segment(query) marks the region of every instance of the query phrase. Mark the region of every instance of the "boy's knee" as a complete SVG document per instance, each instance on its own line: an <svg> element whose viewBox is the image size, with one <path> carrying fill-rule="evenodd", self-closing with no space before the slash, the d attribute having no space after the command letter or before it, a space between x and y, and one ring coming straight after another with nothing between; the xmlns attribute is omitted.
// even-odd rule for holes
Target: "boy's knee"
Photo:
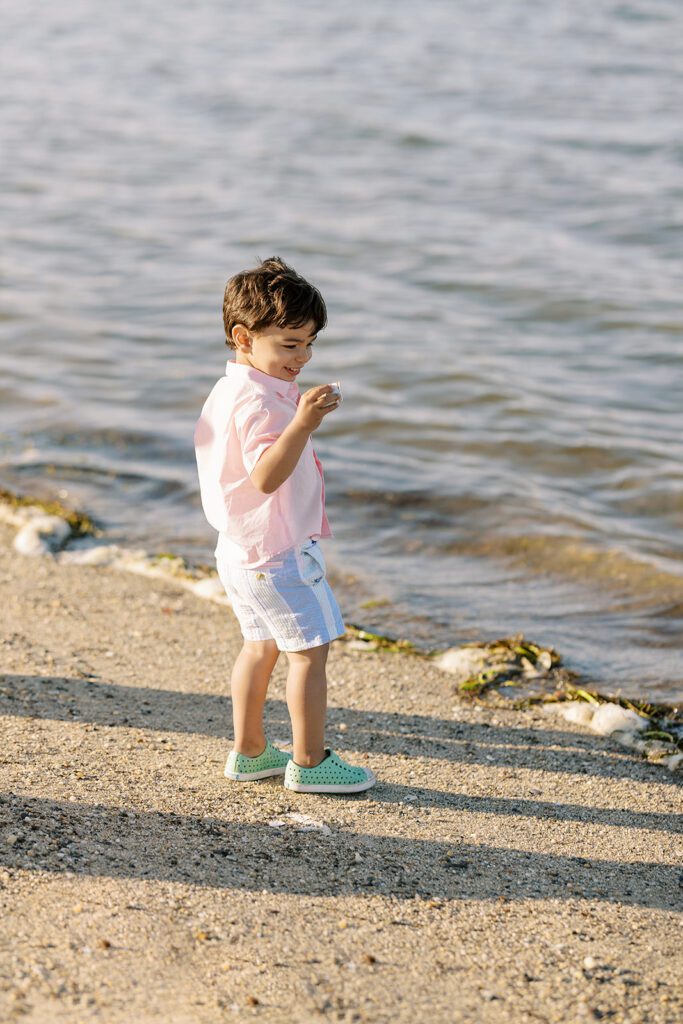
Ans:
<svg viewBox="0 0 683 1024"><path fill-rule="evenodd" d="M275 641L271 639L260 641L244 641L244 650L253 657L259 659L277 659L279 654L279 650Z"/></svg>
<svg viewBox="0 0 683 1024"><path fill-rule="evenodd" d="M329 649L329 642L316 647L305 650L293 652L286 652L289 660L291 664L312 663L323 663L326 661Z"/></svg>

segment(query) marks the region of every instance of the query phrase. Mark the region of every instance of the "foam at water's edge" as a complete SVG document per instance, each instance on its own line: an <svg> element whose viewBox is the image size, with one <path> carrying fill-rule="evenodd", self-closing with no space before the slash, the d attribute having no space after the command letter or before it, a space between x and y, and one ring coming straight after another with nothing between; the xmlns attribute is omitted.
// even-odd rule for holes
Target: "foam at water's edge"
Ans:
<svg viewBox="0 0 683 1024"><path fill-rule="evenodd" d="M73 528L73 516L53 514L53 506L37 502L29 503L24 499L11 500L5 493L0 499L0 521L18 528L12 547L26 557L53 557L61 564L106 567L165 580L190 591L199 598L231 606L217 574L190 568L182 557L169 554L151 555L146 551L98 541L94 529ZM683 767L683 734L677 710L647 705L654 713L644 714L597 693L592 693L569 686L566 693L535 698L534 702L542 701L546 711L560 715L567 721L612 739L633 752L673 771ZM521 658L524 675L533 678L548 675L559 662L557 652L541 650L532 643L520 648L523 637L480 646L472 644L442 652L430 662L453 677L464 692L482 689L484 677L496 677L509 650L538 653L533 665L526 656ZM387 646L400 653L400 646L356 628L353 645L371 650ZM407 650L415 657L427 657L419 654L406 645ZM566 700L567 694L579 696L580 700ZM67 549L68 542L75 538L75 545Z"/></svg>
<svg viewBox="0 0 683 1024"><path fill-rule="evenodd" d="M182 557L170 555L151 555L143 549L131 549L117 545L98 542L91 534L77 541L73 547L65 549L73 535L72 527L66 519L57 515L46 515L40 504L16 505L6 501L0 501L0 520L19 529L12 545L18 553L28 556L54 556L61 564L102 566L167 580L190 591L200 598L229 606L230 603L217 575L190 570Z"/></svg>

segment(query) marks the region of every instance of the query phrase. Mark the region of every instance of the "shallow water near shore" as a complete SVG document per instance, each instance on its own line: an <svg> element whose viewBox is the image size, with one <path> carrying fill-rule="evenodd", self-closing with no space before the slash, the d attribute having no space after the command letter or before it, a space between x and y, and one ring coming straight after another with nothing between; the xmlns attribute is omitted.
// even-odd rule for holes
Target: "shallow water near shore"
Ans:
<svg viewBox="0 0 683 1024"><path fill-rule="evenodd" d="M72 0L51 11L30 2L6 15L5 84L0 101L0 143L13 156L0 167L0 373L0 483L14 490L60 498L99 517L110 539L210 562L214 539L201 514L191 440L194 421L226 358L219 319L225 276L277 251L322 288L331 317L301 386L341 379L345 403L317 434L335 537L326 549L348 620L434 648L522 632L561 651L568 665L602 688L669 702L683 698L680 640L683 623L683 487L680 396L683 353L679 256L673 233L683 154L676 144L682 83L676 51L680 13L672 1L554 11L528 3L457 9L444 5L345 5L344 16L321 5L252 5L246 13L206 0L190 8L155 3L96 12Z"/></svg>

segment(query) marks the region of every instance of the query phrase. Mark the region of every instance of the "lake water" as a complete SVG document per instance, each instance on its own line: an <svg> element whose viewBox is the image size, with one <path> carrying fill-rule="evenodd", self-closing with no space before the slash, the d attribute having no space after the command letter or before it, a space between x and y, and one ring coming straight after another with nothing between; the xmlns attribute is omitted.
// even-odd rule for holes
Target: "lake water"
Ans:
<svg viewBox="0 0 683 1024"><path fill-rule="evenodd" d="M225 360L220 311L225 278L263 257L279 253L322 289L331 317L301 386L341 379L346 401L315 437L325 469L334 539L328 546L347 618L433 648L516 633L553 646L594 685L661 700L683 698L683 415L682 237L683 201L681 9L676 0L563 4L535 2L292 2L96 3L26 1L2 8L0 109L0 484L26 493L55 494L99 517L113 538L210 562L214 539L201 514L192 446L193 423Z"/></svg>

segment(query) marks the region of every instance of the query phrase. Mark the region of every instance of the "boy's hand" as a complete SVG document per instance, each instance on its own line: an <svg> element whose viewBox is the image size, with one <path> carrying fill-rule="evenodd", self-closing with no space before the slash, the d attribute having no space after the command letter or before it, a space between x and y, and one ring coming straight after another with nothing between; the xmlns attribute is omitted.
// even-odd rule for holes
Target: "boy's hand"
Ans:
<svg viewBox="0 0 683 1024"><path fill-rule="evenodd" d="M338 386L327 384L310 389L301 395L294 418L270 447L262 454L250 475L252 483L260 492L271 494L286 480L291 476L309 440L310 435L320 424L325 416L339 405L341 396Z"/></svg>
<svg viewBox="0 0 683 1024"><path fill-rule="evenodd" d="M325 416L339 406L341 398L332 385L327 384L312 388L303 393L298 404L294 420L296 424L311 433L319 426Z"/></svg>

